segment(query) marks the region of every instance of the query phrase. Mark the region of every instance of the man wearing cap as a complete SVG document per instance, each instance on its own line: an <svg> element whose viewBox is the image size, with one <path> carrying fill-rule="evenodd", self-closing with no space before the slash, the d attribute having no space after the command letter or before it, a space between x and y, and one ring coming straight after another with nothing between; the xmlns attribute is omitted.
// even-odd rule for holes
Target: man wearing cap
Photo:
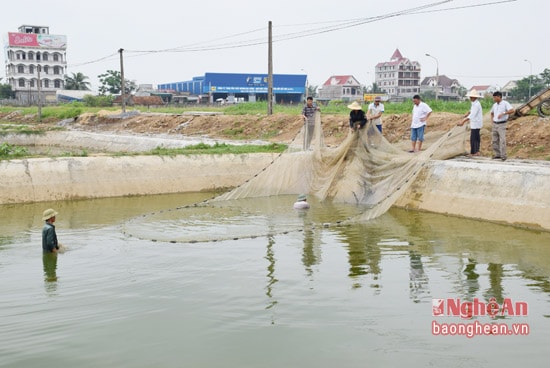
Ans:
<svg viewBox="0 0 550 368"><path fill-rule="evenodd" d="M46 222L45 223L42 232L42 247L44 253L55 253L58 251L59 247L55 229L54 223L56 219L57 212L52 209L48 209L43 212L42 220Z"/></svg>
<svg viewBox="0 0 550 368"><path fill-rule="evenodd" d="M309 203L307 202L307 198L305 194L300 194L297 199L293 206L294 209L309 209L310 207Z"/></svg>
<svg viewBox="0 0 550 368"><path fill-rule="evenodd" d="M381 118L382 114L384 111L384 106L381 102L381 98L380 96L376 96L373 103L371 103L368 107L367 114L367 118L373 122L381 133L382 133L382 122Z"/></svg>
<svg viewBox="0 0 550 368"><path fill-rule="evenodd" d="M498 91L493 93L493 99L494 103L491 110L491 117L493 121L492 130L492 145L494 154L492 159L500 159L504 161L507 159L506 148L506 127L509 115L514 113L515 109L506 101L502 99L502 93Z"/></svg>
<svg viewBox="0 0 550 368"><path fill-rule="evenodd" d="M347 107L352 110L350 112L350 116L349 120L350 128L355 131L356 129L356 125L359 124L359 129L363 128L366 124L367 123L367 119L361 105L356 101L353 102L353 103L347 106Z"/></svg>
<svg viewBox="0 0 550 368"><path fill-rule="evenodd" d="M463 118L457 125L462 126L469 121L470 123L470 141L471 149L470 156L480 156L480 131L483 125L482 116L482 107L479 101L479 95L477 91L473 89L465 96L470 98L471 103L471 107L469 112L465 114Z"/></svg>

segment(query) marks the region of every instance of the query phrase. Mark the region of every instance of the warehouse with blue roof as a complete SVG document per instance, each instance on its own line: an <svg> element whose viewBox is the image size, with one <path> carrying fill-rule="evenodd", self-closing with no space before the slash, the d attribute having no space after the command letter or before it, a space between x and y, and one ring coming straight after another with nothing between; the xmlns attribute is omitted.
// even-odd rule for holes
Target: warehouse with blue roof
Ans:
<svg viewBox="0 0 550 368"><path fill-rule="evenodd" d="M209 103L222 100L231 103L239 101L255 102L258 101L266 101L268 94L268 74L217 73L205 73L205 75L195 77L191 80L187 81L159 84L157 86L158 91L185 94L193 96L197 96L201 99L207 98ZM307 75L273 74L273 94L274 102L279 103L299 103L303 101L306 93Z"/></svg>

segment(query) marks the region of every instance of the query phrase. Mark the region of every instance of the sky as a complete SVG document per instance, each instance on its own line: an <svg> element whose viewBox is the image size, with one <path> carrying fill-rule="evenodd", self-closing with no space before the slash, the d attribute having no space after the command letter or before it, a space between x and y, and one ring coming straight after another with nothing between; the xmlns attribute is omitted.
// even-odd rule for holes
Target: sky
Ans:
<svg viewBox="0 0 550 368"><path fill-rule="evenodd" d="M207 72L230 73L268 73L268 22L272 21L272 36L273 74L307 74L309 85L320 86L333 75L353 75L361 84L370 85L374 82L374 68L377 63L389 60L397 47L405 58L421 63L421 78L435 76L437 67L440 74L456 79L468 89L475 85L492 85L502 88L507 82L538 74L550 66L550 51L545 42L550 14L550 0L416 0L350 0L343 2L328 0L309 1L293 0L264 1L258 0L225 0L195 1L165 0L157 2L140 2L125 0L49 0L27 0L23 2L9 1L2 5L3 18L0 27L3 42L9 32L16 32L21 25L49 26L50 34L67 35L67 51L68 75L80 72L87 76L94 91L99 87L98 75L110 70L120 70L120 49L124 49L123 54L125 78L140 84L157 84L190 80ZM3 51L0 62L6 63Z"/></svg>

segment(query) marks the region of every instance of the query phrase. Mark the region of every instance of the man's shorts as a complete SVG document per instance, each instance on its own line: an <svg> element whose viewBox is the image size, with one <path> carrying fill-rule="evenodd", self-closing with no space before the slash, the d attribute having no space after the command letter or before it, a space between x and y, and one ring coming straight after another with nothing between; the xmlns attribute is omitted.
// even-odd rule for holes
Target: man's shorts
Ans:
<svg viewBox="0 0 550 368"><path fill-rule="evenodd" d="M424 140L424 135L425 125L422 126L418 128L411 128L411 141L418 141L423 142Z"/></svg>

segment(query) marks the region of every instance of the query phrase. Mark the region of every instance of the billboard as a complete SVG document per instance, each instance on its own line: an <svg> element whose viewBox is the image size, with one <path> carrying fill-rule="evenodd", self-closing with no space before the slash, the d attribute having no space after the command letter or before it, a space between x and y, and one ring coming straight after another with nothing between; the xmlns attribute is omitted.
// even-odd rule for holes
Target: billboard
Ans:
<svg viewBox="0 0 550 368"><path fill-rule="evenodd" d="M38 47L49 48L66 49L66 36L62 35L39 34L31 33L18 33L8 32L8 45L18 47Z"/></svg>

